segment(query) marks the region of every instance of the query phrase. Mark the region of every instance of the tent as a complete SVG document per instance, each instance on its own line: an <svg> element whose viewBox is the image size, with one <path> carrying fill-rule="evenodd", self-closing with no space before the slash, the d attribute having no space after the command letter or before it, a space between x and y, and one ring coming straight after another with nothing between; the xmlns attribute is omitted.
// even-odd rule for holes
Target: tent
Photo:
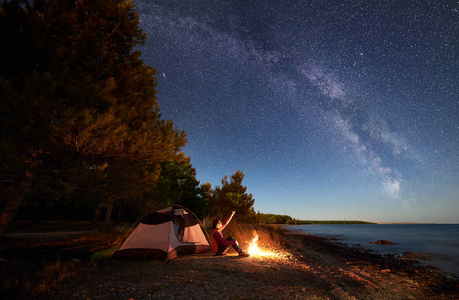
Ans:
<svg viewBox="0 0 459 300"><path fill-rule="evenodd" d="M204 253L212 249L208 239L201 228L199 219L190 211L184 207L178 205L174 205L161 210L149 212L140 219L137 226L121 245L113 254L112 257L117 258L142 258L146 259L155 258L170 260L184 254L195 254Z"/></svg>

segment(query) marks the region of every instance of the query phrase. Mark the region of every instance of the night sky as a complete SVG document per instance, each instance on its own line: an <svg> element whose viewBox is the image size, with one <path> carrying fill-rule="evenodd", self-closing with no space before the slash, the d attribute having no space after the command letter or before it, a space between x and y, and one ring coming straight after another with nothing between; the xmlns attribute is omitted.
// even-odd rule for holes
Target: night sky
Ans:
<svg viewBox="0 0 459 300"><path fill-rule="evenodd" d="M254 209L263 213L285 214L301 220L360 220L380 222L426 222L459 223L459 1L384 0L340 1L323 0L307 1L238 1L134 0L148 42L141 49L145 63L157 69L159 103L163 119L172 119L177 127L188 134L188 143L184 150L191 160L201 183L209 182L219 186L224 175L231 175L241 169L245 175L243 183L255 199Z"/></svg>

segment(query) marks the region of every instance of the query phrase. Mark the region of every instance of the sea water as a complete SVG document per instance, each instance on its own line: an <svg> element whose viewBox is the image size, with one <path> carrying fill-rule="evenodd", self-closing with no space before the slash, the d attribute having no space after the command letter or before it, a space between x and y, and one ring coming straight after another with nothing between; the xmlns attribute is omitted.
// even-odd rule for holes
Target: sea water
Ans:
<svg viewBox="0 0 459 300"><path fill-rule="evenodd" d="M389 254L402 255L406 252L411 252L431 257L427 260L416 258L422 265L432 265L455 277L459 277L459 224L374 224L363 225L359 224L357 225L307 225L285 226L291 231L318 236L336 239L337 242L360 247L376 251L383 254ZM395 245L384 245L374 244L379 240L385 240L395 243Z"/></svg>

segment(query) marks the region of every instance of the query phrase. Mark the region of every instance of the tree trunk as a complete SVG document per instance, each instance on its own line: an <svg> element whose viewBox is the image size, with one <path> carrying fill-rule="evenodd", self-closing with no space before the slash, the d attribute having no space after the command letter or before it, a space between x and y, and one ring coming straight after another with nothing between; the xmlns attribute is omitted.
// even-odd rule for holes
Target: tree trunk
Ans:
<svg viewBox="0 0 459 300"><path fill-rule="evenodd" d="M4 207L2 209L0 216L0 241L6 233L7 229L9 225L14 219L19 208L22 203L27 192L31 185L33 176L31 173L28 173L27 176L29 180L26 183L18 184L15 188L16 193L15 193L9 197L5 197L5 195L0 195L6 198Z"/></svg>
<svg viewBox="0 0 459 300"><path fill-rule="evenodd" d="M6 233L7 228L9 224L13 221L20 206L23 201L24 197L23 193L16 195L7 199L5 205L2 210L0 216L0 240L3 238Z"/></svg>
<svg viewBox="0 0 459 300"><path fill-rule="evenodd" d="M121 223L121 219L123 214L124 209L120 208L118 208L116 216L115 224L118 225Z"/></svg>
<svg viewBox="0 0 459 300"><path fill-rule="evenodd" d="M94 211L92 223L92 227L95 228L99 225L100 217L102 207L102 203L100 200Z"/></svg>
<svg viewBox="0 0 459 300"><path fill-rule="evenodd" d="M103 230L107 230L108 228L111 217L112 212L114 204L114 202L112 201L110 201L107 206L105 218L103 226Z"/></svg>

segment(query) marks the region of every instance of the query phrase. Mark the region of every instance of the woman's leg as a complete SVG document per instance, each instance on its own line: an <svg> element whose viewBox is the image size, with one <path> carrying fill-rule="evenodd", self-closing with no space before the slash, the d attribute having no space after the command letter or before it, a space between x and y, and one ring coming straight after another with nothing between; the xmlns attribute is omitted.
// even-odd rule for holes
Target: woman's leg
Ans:
<svg viewBox="0 0 459 300"><path fill-rule="evenodd" d="M229 247L230 246L220 245L219 244L218 249L215 255L223 255Z"/></svg>
<svg viewBox="0 0 459 300"><path fill-rule="evenodd" d="M230 241L234 241L237 243L232 245L232 246L235 251L239 253L244 250L242 248L239 244L232 236L229 236L226 240Z"/></svg>
<svg viewBox="0 0 459 300"><path fill-rule="evenodd" d="M231 236L230 236L225 239L228 241L236 241L236 244L231 245L235 250L235 251L239 253L242 249L236 240ZM229 246L221 245L220 244L216 253L216 255L223 255L229 248Z"/></svg>
<svg viewBox="0 0 459 300"><path fill-rule="evenodd" d="M232 241L236 241L236 243L232 245L231 245L237 253L241 256L245 257L249 256L249 254L243 250L243 249L235 239L231 236L230 236L225 240ZM219 245L216 255L222 255L226 252L229 247L230 246L220 245Z"/></svg>

